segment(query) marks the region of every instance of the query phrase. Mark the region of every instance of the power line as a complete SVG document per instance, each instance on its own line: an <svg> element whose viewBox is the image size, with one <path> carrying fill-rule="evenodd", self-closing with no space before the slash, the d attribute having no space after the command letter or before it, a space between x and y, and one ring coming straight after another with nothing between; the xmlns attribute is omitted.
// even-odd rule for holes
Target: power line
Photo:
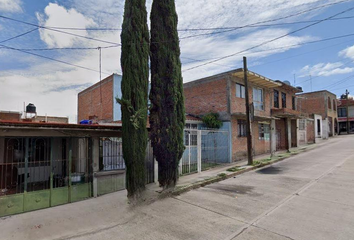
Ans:
<svg viewBox="0 0 354 240"><path fill-rule="evenodd" d="M74 67L75 67L91 71L95 72L99 72L98 70L90 69L92 68L84 67L79 65L64 61L60 60L45 56L30 52L24 51L23 50L11 47L10 47L0 44L0 46L1 46L7 49L17 51L28 54L43 58L49 60L57 62ZM110 75L110 73L103 72L106 74Z"/></svg>
<svg viewBox="0 0 354 240"><path fill-rule="evenodd" d="M182 39L187 39L205 35L218 34L233 31L244 28L249 27L255 27L260 24L266 23L273 22L301 15L308 12L334 5L350 1L351 0L343 0L333 3L325 4L320 6L305 10L286 16L274 19L257 22L255 23L229 29L217 32L210 33L198 34L179 38ZM74 30L79 30L79 29L83 30L83 28L77 28L51 27L47 27L24 21L15 19L8 17L0 15L0 18L21 23L24 24L34 26L38 28L44 29L61 33L77 37L104 43L115 44L119 46L121 46L121 44L113 42L95 38L81 35L64 31L63 31L59 29ZM317 21L318 22L322 20Z"/></svg>
<svg viewBox="0 0 354 240"><path fill-rule="evenodd" d="M33 32L39 28L34 28L34 29L27 31L23 33L7 39L2 41L0 41L0 43L2 43L15 39L23 36Z"/></svg>
<svg viewBox="0 0 354 240"><path fill-rule="evenodd" d="M109 45L111 46L100 47L102 46L94 47L67 47L59 48L61 47L47 48L18 48L18 49L26 51L45 51L62 50L97 50L99 48L104 49L120 47L121 46L115 45Z"/></svg>
<svg viewBox="0 0 354 240"><path fill-rule="evenodd" d="M333 15L324 19L320 20L316 22L303 27L280 36L270 40L266 41L254 46L229 55L224 56L217 59L189 68L183 71L184 72L198 68L215 62L223 60L248 51L259 47L264 45L275 41L290 35L308 28L321 23L327 20L335 17L342 14L350 11L354 9L354 7L352 7L341 12Z"/></svg>
<svg viewBox="0 0 354 240"><path fill-rule="evenodd" d="M15 19L8 17L7 17L0 15L0 19L1 18L8 20L17 22L28 25L38 27L36 28L44 29L61 33L77 37L95 41L100 42L119 45L121 44L117 43L109 41L99 39L85 36L76 34L74 33L67 32L60 30L47 27L31 23L20 20Z"/></svg>
<svg viewBox="0 0 354 240"><path fill-rule="evenodd" d="M239 26L220 27L208 28L186 28L178 29L177 31L181 32L198 31L205 31L226 30L230 30L249 27L251 28L264 27L278 26L289 25L300 24L305 23L309 23L319 21L317 20L309 20L305 21L297 21L280 23L268 24L259 24L255 23L251 25ZM106 28L102 27L94 28L90 28L68 27L63 27L47 26L48 28L55 29L63 30L82 31L120 31L123 29L119 28ZM354 16L348 16L346 17L342 17L330 19L333 21L350 19L354 18Z"/></svg>

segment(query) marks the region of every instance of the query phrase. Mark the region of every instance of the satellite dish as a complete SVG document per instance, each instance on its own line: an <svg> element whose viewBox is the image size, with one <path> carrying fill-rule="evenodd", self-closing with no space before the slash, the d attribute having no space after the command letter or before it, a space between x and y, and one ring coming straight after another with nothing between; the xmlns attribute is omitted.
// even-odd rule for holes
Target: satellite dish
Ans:
<svg viewBox="0 0 354 240"><path fill-rule="evenodd" d="M288 85L290 85L292 84L288 81L284 81L282 82Z"/></svg>

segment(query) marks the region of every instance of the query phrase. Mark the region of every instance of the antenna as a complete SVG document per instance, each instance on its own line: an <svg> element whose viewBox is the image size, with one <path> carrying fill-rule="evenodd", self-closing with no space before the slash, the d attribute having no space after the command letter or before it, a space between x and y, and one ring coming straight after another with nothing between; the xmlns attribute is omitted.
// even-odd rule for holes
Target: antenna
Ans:
<svg viewBox="0 0 354 240"><path fill-rule="evenodd" d="M99 53L99 76L100 80L99 78L100 84L100 116L101 120L103 118L102 111L102 94L101 83L102 77L101 78L102 69L102 60L101 47L98 47Z"/></svg>
<svg viewBox="0 0 354 240"><path fill-rule="evenodd" d="M312 93L312 77L310 73L309 77L310 77L311 91Z"/></svg>
<svg viewBox="0 0 354 240"><path fill-rule="evenodd" d="M296 85L296 74L294 74L294 88Z"/></svg>

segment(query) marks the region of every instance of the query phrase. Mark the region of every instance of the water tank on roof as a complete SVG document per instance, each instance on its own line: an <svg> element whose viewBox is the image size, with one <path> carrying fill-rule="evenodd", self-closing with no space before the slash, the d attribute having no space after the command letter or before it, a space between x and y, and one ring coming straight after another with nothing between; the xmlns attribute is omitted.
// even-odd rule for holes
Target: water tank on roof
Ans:
<svg viewBox="0 0 354 240"><path fill-rule="evenodd" d="M282 82L290 86L292 84L288 81L284 81Z"/></svg>
<svg viewBox="0 0 354 240"><path fill-rule="evenodd" d="M29 113L36 113L36 108L34 104L30 103L26 106L26 112Z"/></svg>

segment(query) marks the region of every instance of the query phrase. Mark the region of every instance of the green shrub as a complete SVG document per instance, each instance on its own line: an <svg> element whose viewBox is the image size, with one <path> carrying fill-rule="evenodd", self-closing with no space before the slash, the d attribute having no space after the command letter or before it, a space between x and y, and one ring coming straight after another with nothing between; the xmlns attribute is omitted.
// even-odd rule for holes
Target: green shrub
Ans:
<svg viewBox="0 0 354 240"><path fill-rule="evenodd" d="M219 114L217 113L211 113L204 115L202 118L203 123L205 124L207 128L215 128L219 129L223 124L222 121L219 120Z"/></svg>

